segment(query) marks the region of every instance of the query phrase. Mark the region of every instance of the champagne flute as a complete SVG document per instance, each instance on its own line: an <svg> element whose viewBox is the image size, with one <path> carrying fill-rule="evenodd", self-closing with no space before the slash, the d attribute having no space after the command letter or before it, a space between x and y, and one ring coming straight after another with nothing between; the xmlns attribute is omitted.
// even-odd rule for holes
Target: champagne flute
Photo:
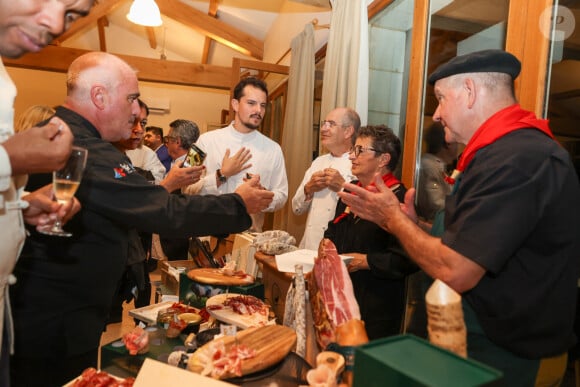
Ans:
<svg viewBox="0 0 580 387"><path fill-rule="evenodd" d="M53 193L57 201L62 204L65 204L73 198L81 181L86 164L88 152L85 148L73 146L71 153L64 167L59 170L53 172ZM55 236L71 237L73 234L62 229L61 219L58 217L53 225L39 230L43 234Z"/></svg>

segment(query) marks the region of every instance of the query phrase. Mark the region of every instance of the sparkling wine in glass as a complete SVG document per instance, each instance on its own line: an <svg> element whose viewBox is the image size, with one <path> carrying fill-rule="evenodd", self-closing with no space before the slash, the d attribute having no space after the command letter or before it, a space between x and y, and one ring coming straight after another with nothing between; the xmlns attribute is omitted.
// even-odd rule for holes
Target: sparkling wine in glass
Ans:
<svg viewBox="0 0 580 387"><path fill-rule="evenodd" d="M68 203L73 197L77 190L82 178L86 163L88 152L86 149L74 146L68 160L63 168L53 172L53 193L57 201L62 204ZM62 229L61 219L57 219L54 224L38 231L44 234L56 236L70 237L73 234Z"/></svg>

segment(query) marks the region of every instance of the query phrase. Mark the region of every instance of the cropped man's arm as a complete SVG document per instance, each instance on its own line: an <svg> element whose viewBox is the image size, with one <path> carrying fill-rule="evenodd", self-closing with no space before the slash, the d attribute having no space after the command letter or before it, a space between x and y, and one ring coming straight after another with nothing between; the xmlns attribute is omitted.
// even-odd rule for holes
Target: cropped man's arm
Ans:
<svg viewBox="0 0 580 387"><path fill-rule="evenodd" d="M192 184L181 189L183 194L194 195L199 194L203 187L204 182L204 178L207 174L205 169L204 169L201 176L200 180L195 183Z"/></svg>
<svg viewBox="0 0 580 387"><path fill-rule="evenodd" d="M214 143L209 141L204 134L200 137L196 143L197 146L207 152L209 156L204 160L205 173L200 180L199 187L197 190L197 194L204 195L219 195L224 192L224 189L220 190L217 185L216 170L222 166L219 163L223 156L218 154L219 150L214 146L211 145Z"/></svg>
<svg viewBox="0 0 580 387"><path fill-rule="evenodd" d="M399 211L398 215L391 218L387 229L397 237L413 261L432 277L440 279L459 293L469 290L475 286L485 274L486 270L474 261L443 244L440 238L430 236L426 233L403 213Z"/></svg>
<svg viewBox="0 0 580 387"><path fill-rule="evenodd" d="M0 143L0 191L4 191L8 189L12 172L9 156L4 148Z"/></svg>
<svg viewBox="0 0 580 387"><path fill-rule="evenodd" d="M164 177L168 171L166 171L165 167L161 162L157 156L155 152L152 151L145 154L145 161L144 170L150 170L155 179L156 184L159 184Z"/></svg>
<svg viewBox="0 0 580 387"><path fill-rule="evenodd" d="M341 192L337 195L350 207L352 212L365 219L370 220L397 237L411 259L433 278L440 279L459 292L464 292L474 287L487 271L482 266L444 244L441 239L427 234L417 225L415 221L402 211L400 202L393 192L386 187L382 179L376 178L375 182L378 192L372 192L353 184L346 184L345 189L351 191L354 195ZM405 199L405 203L412 199L412 191L408 191Z"/></svg>
<svg viewBox="0 0 580 387"><path fill-rule="evenodd" d="M283 207L287 200L288 196L288 183L285 166L284 159L281 151L273 164L273 171L271 175L270 189L274 194L274 198L271 203L269 207L263 211L270 212L275 211Z"/></svg>
<svg viewBox="0 0 580 387"><path fill-rule="evenodd" d="M304 190L306 183L310 180L311 172L311 166L305 173L304 177L301 183L297 189L295 194L292 200L292 210L295 215L300 215L308 211L310 207L312 201L312 197L308 198Z"/></svg>
<svg viewBox="0 0 580 387"><path fill-rule="evenodd" d="M212 174L211 170L200 180L201 184L198 193L202 195L210 194L214 195L218 195L221 193L217 186L215 170Z"/></svg>

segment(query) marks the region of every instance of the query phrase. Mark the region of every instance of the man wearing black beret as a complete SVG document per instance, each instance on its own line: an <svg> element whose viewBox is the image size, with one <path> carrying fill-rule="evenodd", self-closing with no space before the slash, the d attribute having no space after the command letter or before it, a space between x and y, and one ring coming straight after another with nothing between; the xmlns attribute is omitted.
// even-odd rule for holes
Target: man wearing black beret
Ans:
<svg viewBox="0 0 580 387"><path fill-rule="evenodd" d="M576 301L577 281L580 274L580 200L580 186L568 153L555 141L546 121L521 108L515 99L513 82L520 72L520 62L512 55L502 50L485 50L457 57L440 67L428 77L439 103L433 118L444 125L448 142L456 141L467 145L457 165L453 193L447 198L444 213L435 221L431 236L417 226L414 205L414 188L407 192L404 209L400 208L397 198L376 178L378 192L374 193L349 184L344 187L355 195L338 193L342 200L360 217L371 220L398 237L411 258L430 276L441 280L461 294L468 333L468 356L501 370L504 375L503 386L534 386L542 360L547 359L561 366L556 379L544 385L559 385L557 379L565 373L567 351L576 341L573 329Z"/></svg>

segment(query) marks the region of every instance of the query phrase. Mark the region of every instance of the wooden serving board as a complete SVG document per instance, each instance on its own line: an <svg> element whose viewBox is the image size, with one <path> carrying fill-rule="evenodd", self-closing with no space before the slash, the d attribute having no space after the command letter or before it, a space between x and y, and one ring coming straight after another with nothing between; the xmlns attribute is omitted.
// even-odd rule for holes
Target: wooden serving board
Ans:
<svg viewBox="0 0 580 387"><path fill-rule="evenodd" d="M212 347L218 339L223 341L227 351L234 345L243 345L255 351L255 356L248 359L241 360L241 377L264 370L282 361L295 346L296 342L296 334L294 330L288 327L280 325L270 325L264 327L250 328L239 332L234 336L225 336L214 340L204 345L191 355L188 362L188 369L193 372L200 373L204 370L207 361L212 358ZM239 376L227 373L219 377L219 379L226 379Z"/></svg>
<svg viewBox="0 0 580 387"><path fill-rule="evenodd" d="M236 326L242 329L264 325L268 323L268 317L257 313L250 315L243 315L236 312L230 307L224 306L224 302L228 297L245 296L237 293L223 293L209 298L206 303L206 309L210 315L219 321ZM222 309L211 309L210 306L222 306Z"/></svg>
<svg viewBox="0 0 580 387"><path fill-rule="evenodd" d="M189 278L200 283L212 285L233 286L241 286L254 284L255 280L253 276L247 274L239 275L227 275L223 273L221 269L215 268L197 268L189 271L187 275Z"/></svg>

